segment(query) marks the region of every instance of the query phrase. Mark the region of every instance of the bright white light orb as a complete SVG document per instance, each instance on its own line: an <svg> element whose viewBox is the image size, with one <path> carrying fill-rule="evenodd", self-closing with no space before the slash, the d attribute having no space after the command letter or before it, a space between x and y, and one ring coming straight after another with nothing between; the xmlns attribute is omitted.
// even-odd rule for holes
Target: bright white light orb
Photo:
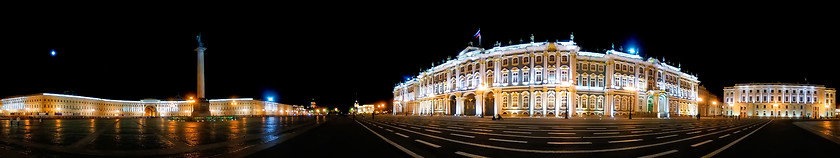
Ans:
<svg viewBox="0 0 840 158"><path fill-rule="evenodd" d="M51 56L55 56L56 54L55 50L51 50Z"/></svg>
<svg viewBox="0 0 840 158"><path fill-rule="evenodd" d="M636 52L635 49L629 49L629 52L633 54L637 53Z"/></svg>

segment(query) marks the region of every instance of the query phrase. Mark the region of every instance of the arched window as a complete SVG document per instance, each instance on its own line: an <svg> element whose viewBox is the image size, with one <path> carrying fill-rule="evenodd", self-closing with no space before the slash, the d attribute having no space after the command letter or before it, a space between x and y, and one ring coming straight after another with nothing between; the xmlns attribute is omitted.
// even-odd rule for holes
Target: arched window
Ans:
<svg viewBox="0 0 840 158"><path fill-rule="evenodd" d="M567 96L565 92L561 92L560 95L560 105L559 103L560 108L568 108L567 101Z"/></svg>
<svg viewBox="0 0 840 158"><path fill-rule="evenodd" d="M560 76L561 82L567 82L568 80L568 69L566 68L561 68L562 70L561 69L561 74Z"/></svg>
<svg viewBox="0 0 840 158"><path fill-rule="evenodd" d="M542 57L540 56L536 56L536 58L535 62L537 63L541 63L542 61Z"/></svg>
<svg viewBox="0 0 840 158"><path fill-rule="evenodd" d="M591 109L595 109L596 107L596 100L597 100L595 96L590 96L589 101L590 101L589 104L589 108Z"/></svg>
<svg viewBox="0 0 840 158"><path fill-rule="evenodd" d="M473 87L479 87L481 84L481 80L480 76L481 77L479 72L475 72L474 76L473 74L474 78L474 83Z"/></svg>
<svg viewBox="0 0 840 158"><path fill-rule="evenodd" d="M536 93L535 96L535 105L536 109L542 109L542 98L540 93Z"/></svg>
<svg viewBox="0 0 840 158"><path fill-rule="evenodd" d="M620 98L619 96L615 96L614 99L613 105L613 109L616 111L622 110L621 107L622 106L620 102Z"/></svg>
<svg viewBox="0 0 840 158"><path fill-rule="evenodd" d="M512 107L516 108L518 107L519 99L519 94L515 92L514 92L511 97L511 103Z"/></svg>
<svg viewBox="0 0 840 158"><path fill-rule="evenodd" d="M557 82L554 80L556 79L555 76L556 76L555 74L555 70L554 68L550 68L548 72L548 77L547 79L549 83L553 83Z"/></svg>
<svg viewBox="0 0 840 158"><path fill-rule="evenodd" d="M519 70L515 68L515 69L512 70L512 83L513 85L517 85L519 82Z"/></svg>
<svg viewBox="0 0 840 158"><path fill-rule="evenodd" d="M581 104L580 108L587 108L588 106L588 98L585 96L581 96L581 100L580 101Z"/></svg>
<svg viewBox="0 0 840 158"><path fill-rule="evenodd" d="M509 71L505 69L502 72L502 84L504 85L508 84L509 76Z"/></svg>
<svg viewBox="0 0 840 158"><path fill-rule="evenodd" d="M575 95L575 99L574 108L578 108L582 106L579 105L581 104L579 95Z"/></svg>
<svg viewBox="0 0 840 158"><path fill-rule="evenodd" d="M561 62L563 63L567 63L568 61L568 55L562 55L561 58ZM551 60L552 63L553 61L553 59L549 59Z"/></svg>
<svg viewBox="0 0 840 158"><path fill-rule="evenodd" d="M473 86L472 87L473 83L473 78L471 74L468 74L467 77L467 84L465 85L467 89L468 88L472 88Z"/></svg>
<svg viewBox="0 0 840 158"><path fill-rule="evenodd" d="M487 74L485 83L486 83L485 85L489 87L492 87L493 83L495 83L493 79L493 73L492 71L488 71Z"/></svg>
<svg viewBox="0 0 840 158"><path fill-rule="evenodd" d="M590 84L588 85L595 87L593 86L597 86L596 83L596 78L594 74L591 74L590 77Z"/></svg>
<svg viewBox="0 0 840 158"><path fill-rule="evenodd" d="M457 83L457 88L459 89L463 89L464 85L464 76L460 76Z"/></svg>
<svg viewBox="0 0 840 158"><path fill-rule="evenodd" d="M522 107L525 108L530 108L530 103L529 105L530 101L529 94L528 92L523 92L522 97Z"/></svg>
<svg viewBox="0 0 840 158"><path fill-rule="evenodd" d="M598 76L597 87L605 87L604 82L603 76L601 75Z"/></svg>
<svg viewBox="0 0 840 158"><path fill-rule="evenodd" d="M597 102L597 107L598 109L602 109L604 108L603 106L604 102L603 104L604 97L603 96L599 96Z"/></svg>
<svg viewBox="0 0 840 158"><path fill-rule="evenodd" d="M615 79L613 81L613 86L617 86L620 87L620 82L621 76L622 75L618 74L613 75L615 76Z"/></svg>
<svg viewBox="0 0 840 158"><path fill-rule="evenodd" d="M543 82L542 69L543 68L539 68L535 69L535 82L538 83L538 84Z"/></svg>
<svg viewBox="0 0 840 158"><path fill-rule="evenodd" d="M526 67L522 69L523 73L522 82L523 84L527 84L531 81L529 80L530 78L530 69L527 67Z"/></svg>
<svg viewBox="0 0 840 158"><path fill-rule="evenodd" d="M549 92L548 95L548 99L547 104L549 105L547 105L549 109L554 109L555 107L555 93L553 92Z"/></svg>
<svg viewBox="0 0 840 158"><path fill-rule="evenodd" d="M507 108L508 106L508 95L507 93L503 93L502 96L502 106L503 108Z"/></svg>

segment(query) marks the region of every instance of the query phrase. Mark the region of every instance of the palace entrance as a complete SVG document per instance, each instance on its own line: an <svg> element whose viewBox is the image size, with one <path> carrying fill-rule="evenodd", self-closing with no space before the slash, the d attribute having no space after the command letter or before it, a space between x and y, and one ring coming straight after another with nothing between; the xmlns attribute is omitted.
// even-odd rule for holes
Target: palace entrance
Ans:
<svg viewBox="0 0 840 158"><path fill-rule="evenodd" d="M159 116L157 111L155 110L157 109L152 106L146 106L145 110L143 111L145 111L144 116L151 117L157 117Z"/></svg>

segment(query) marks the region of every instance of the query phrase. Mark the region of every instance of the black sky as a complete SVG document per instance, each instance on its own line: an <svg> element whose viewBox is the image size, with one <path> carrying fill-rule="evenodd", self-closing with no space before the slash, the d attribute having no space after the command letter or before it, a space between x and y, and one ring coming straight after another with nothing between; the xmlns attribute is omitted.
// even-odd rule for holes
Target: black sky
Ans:
<svg viewBox="0 0 840 158"><path fill-rule="evenodd" d="M471 41L476 30L481 28L484 47L489 48L495 41L519 43L520 38L527 42L529 34L534 34L537 41L568 41L570 32L574 32L576 41L584 50L602 52L614 43L619 47L639 49L643 57L665 58L667 62L681 65L684 71L698 75L700 82L715 93L720 94L724 86L752 82L791 82L819 84L836 87L832 77L836 68L835 47L838 42L838 32L833 23L837 17L820 11L790 13L776 12L772 10L759 12L693 12L653 11L640 14L611 13L604 15L590 15L577 12L530 15L526 12L501 14L491 13L477 17L475 12L457 14L385 10L357 12L333 11L328 14L314 14L290 11L244 14L229 14L217 8L220 16L169 15L121 14L111 15L95 14L19 17L7 21L0 35L0 66L3 70L1 97L47 92L60 93L71 91L78 95L114 99L137 100L147 98L169 99L177 95L186 96L195 93L195 35L201 32L206 48L207 94L209 98L247 97L262 99L272 95L282 103L307 104L312 97L322 105L335 106L349 106L357 98L362 104L385 103L392 99L393 85L450 56L454 57ZM57 56L51 57L49 52L56 49Z"/></svg>

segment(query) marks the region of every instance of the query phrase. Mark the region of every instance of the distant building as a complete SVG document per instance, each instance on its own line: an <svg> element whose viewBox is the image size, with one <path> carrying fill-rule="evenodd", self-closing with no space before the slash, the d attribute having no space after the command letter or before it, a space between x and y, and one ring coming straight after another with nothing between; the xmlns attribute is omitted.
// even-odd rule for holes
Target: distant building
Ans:
<svg viewBox="0 0 840 158"><path fill-rule="evenodd" d="M152 99L146 99L138 101L118 100L105 99L81 96L49 93L40 93L40 94L12 97L2 99L2 111L0 115L5 116L25 116L48 117L149 117L172 116L190 116L193 107L194 101L164 101ZM293 106L274 102L255 100L251 98L237 98L233 99L210 99L210 107L211 115L216 116L241 116L264 115L294 115L300 112L293 109Z"/></svg>
<svg viewBox="0 0 840 158"><path fill-rule="evenodd" d="M656 117L666 117L684 115L694 116L698 113L697 101L698 81L696 76L682 72L680 66L673 66L654 58L645 59L630 50L628 54L619 50L611 50L603 52L591 52L583 51L571 40L567 42L536 42L506 46L498 46L491 49L468 47L459 53L456 58L435 66L395 86L393 92L394 97L393 106L394 113L406 113L418 115L433 113L467 116L489 116L498 114L508 116L537 117L563 117L565 113L575 116L623 116L631 113Z"/></svg>
<svg viewBox="0 0 840 158"><path fill-rule="evenodd" d="M727 107L725 114L731 116L768 117L786 117L790 118L811 117L834 117L836 106L836 90L833 88L827 88L823 85L801 84L777 83L750 83L746 84L737 84L734 86L724 88L724 101Z"/></svg>
<svg viewBox="0 0 840 158"><path fill-rule="evenodd" d="M709 91L703 86L699 86L698 93L698 111L700 116L718 116L723 115L723 110L724 106L723 102L720 101L718 97Z"/></svg>

